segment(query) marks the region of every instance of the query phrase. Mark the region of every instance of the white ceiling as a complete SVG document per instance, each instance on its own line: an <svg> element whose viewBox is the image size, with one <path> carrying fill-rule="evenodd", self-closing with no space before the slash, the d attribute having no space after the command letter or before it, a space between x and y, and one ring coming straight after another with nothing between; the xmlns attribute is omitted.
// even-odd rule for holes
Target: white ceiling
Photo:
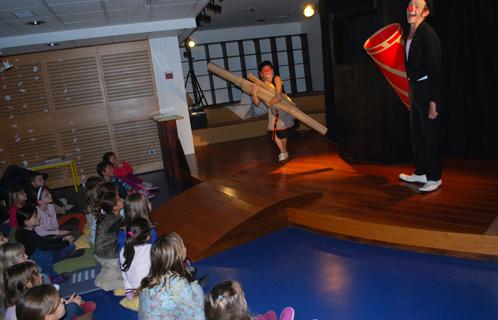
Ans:
<svg viewBox="0 0 498 320"><path fill-rule="evenodd" d="M3 56L38 51L43 51L139 40L157 36L178 36L190 34L196 26L195 18L210 0L0 0L0 49ZM216 15L206 10L211 17L211 23L201 25L197 30L203 30L267 24L294 22L304 20L300 12L306 0L213 0L222 7L222 13ZM43 20L45 24L34 26L25 25L32 20ZM60 44L52 48L46 45L52 42ZM32 14L32 17L16 17L16 15Z"/></svg>

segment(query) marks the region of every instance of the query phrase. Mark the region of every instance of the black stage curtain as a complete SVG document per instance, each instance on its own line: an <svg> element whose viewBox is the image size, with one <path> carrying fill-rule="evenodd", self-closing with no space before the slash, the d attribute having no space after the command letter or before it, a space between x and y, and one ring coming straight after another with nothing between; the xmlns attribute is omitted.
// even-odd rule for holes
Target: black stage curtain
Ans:
<svg viewBox="0 0 498 320"><path fill-rule="evenodd" d="M490 0L465 1L461 0L444 1L440 0L434 0L435 11L433 16L428 21L434 28L438 34L442 43L444 72L443 93L445 114L444 119L446 136L444 144L448 155L478 158L498 159L498 53L497 49L498 33L498 18L497 2Z"/></svg>

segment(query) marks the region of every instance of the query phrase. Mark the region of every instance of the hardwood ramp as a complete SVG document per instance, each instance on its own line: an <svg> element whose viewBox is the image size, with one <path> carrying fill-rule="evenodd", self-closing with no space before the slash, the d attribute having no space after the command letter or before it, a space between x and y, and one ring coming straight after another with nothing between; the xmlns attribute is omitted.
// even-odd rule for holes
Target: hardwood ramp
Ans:
<svg viewBox="0 0 498 320"><path fill-rule="evenodd" d="M317 197L321 196L320 192L303 192L281 188L276 184L254 178L242 176L231 176L213 179L196 185L171 199L154 211L154 218L157 223L158 233L163 234L175 231L184 239L190 259L196 260L254 239L258 237L288 225L285 208L292 205L296 205Z"/></svg>

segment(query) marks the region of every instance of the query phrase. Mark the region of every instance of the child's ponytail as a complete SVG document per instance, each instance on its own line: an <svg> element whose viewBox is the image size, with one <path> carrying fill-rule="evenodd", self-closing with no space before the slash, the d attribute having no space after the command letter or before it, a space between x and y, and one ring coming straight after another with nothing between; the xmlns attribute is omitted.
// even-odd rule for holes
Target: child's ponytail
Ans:
<svg viewBox="0 0 498 320"><path fill-rule="evenodd" d="M131 221L126 227L126 238L123 255L124 261L120 269L125 272L128 271L132 263L135 253L134 246L146 244L148 240L151 233L148 221L142 218L138 218Z"/></svg>

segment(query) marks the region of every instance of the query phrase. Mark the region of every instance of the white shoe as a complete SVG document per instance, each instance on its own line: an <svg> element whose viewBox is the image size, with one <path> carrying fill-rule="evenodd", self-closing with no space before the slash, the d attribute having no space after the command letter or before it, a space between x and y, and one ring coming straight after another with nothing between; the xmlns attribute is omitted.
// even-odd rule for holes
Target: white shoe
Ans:
<svg viewBox="0 0 498 320"><path fill-rule="evenodd" d="M281 162L288 160L289 156L288 152L283 152L285 153L280 153L278 157L278 161Z"/></svg>
<svg viewBox="0 0 498 320"><path fill-rule="evenodd" d="M421 183L426 184L428 181L426 177L426 175L419 175L413 174L409 175L402 173L399 175L399 179L406 182L413 183Z"/></svg>
<svg viewBox="0 0 498 320"><path fill-rule="evenodd" d="M441 179L436 181L430 180L426 182L420 189L419 187L419 191L424 192L431 192L436 190L442 185L442 181Z"/></svg>

